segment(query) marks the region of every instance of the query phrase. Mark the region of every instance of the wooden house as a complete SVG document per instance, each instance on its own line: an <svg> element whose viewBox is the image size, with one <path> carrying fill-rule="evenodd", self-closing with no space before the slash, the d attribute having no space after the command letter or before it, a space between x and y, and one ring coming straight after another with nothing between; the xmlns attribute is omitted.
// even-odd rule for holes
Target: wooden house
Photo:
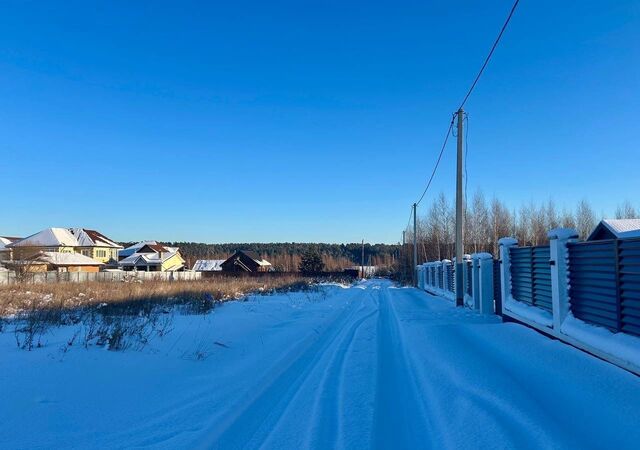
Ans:
<svg viewBox="0 0 640 450"><path fill-rule="evenodd" d="M239 250L237 251L220 265L224 272L247 272L251 273L262 272L267 272L272 270L272 265L254 252L250 251Z"/></svg>

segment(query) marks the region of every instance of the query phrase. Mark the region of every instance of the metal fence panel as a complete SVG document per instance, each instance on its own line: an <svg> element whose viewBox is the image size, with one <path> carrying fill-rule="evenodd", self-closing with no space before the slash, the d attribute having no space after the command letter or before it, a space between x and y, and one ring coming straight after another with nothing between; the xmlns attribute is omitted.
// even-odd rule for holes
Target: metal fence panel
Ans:
<svg viewBox="0 0 640 450"><path fill-rule="evenodd" d="M551 312L552 308L551 293L550 246L536 246L534 247L514 247L510 249L512 288L512 294L515 299L524 303L544 309Z"/></svg>
<svg viewBox="0 0 640 450"><path fill-rule="evenodd" d="M619 276L620 318L620 329L624 332L640 336L640 240L635 239L633 240L620 240L618 248L619 261L618 272Z"/></svg>
<svg viewBox="0 0 640 450"><path fill-rule="evenodd" d="M532 248L533 285L534 305L552 312L551 276L550 263L550 246L537 246Z"/></svg>
<svg viewBox="0 0 640 450"><path fill-rule="evenodd" d="M455 269L454 264L450 263L446 266L447 271L446 272L446 280L447 284L446 289L450 291L451 292L455 292L454 275Z"/></svg>
<svg viewBox="0 0 640 450"><path fill-rule="evenodd" d="M569 290L570 306L574 316L586 322L605 327L615 331L619 330L619 310L617 272L617 244L614 240L573 243L568 244L569 258Z"/></svg>

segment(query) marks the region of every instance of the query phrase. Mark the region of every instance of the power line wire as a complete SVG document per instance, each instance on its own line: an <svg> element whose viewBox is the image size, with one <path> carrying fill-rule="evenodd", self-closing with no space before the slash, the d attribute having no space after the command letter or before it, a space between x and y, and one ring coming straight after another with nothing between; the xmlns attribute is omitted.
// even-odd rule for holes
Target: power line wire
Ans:
<svg viewBox="0 0 640 450"><path fill-rule="evenodd" d="M516 0L513 5L511 10L498 35L494 43L481 68L467 93L464 98L458 110L462 109L475 87L493 54L517 7L519 3L519 0Z"/></svg>
<svg viewBox="0 0 640 450"><path fill-rule="evenodd" d="M441 160L444 151L453 127L454 122L455 118L455 114L452 118L447 131L443 144L441 148L433 170L426 186L422 194L419 199L416 203L416 206L420 204L427 192L432 182Z"/></svg>
<svg viewBox="0 0 640 450"><path fill-rule="evenodd" d="M478 82L490 60L519 3L519 0L515 0L515 1L505 21L484 62L464 98L457 111L459 111L463 108ZM451 134L457 112L453 114L453 116L448 128L442 147L440 151L433 170L426 186L420 197L416 203L416 206L420 204L427 192L432 182L438 168L449 138ZM466 156L468 152L468 144L466 144L465 153L465 199L466 197L467 190L466 181L467 177ZM407 229L409 227L413 212L413 207L412 209L407 226ZM468 117L466 134L468 135Z"/></svg>

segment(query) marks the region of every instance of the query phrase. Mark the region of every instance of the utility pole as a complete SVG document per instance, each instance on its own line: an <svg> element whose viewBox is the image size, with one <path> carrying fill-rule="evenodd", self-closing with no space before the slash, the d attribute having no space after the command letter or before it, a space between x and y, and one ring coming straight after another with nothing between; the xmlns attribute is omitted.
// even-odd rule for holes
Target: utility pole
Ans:
<svg viewBox="0 0 640 450"><path fill-rule="evenodd" d="M414 286L417 286L416 268L417 268L417 214L416 208L417 210L417 205L415 202L413 205L413 263L412 274L413 282Z"/></svg>
<svg viewBox="0 0 640 450"><path fill-rule="evenodd" d="M457 163L456 186L456 237L455 242L456 252L456 306L463 306L464 302L464 275L463 256L464 252L463 243L464 200L463 181L464 156L463 147L463 131L464 111L461 107L457 113Z"/></svg>
<svg viewBox="0 0 640 450"><path fill-rule="evenodd" d="M362 278L365 278L364 264L365 256L365 243L363 238L362 243L361 264L361 270L362 270L361 274Z"/></svg>
<svg viewBox="0 0 640 450"><path fill-rule="evenodd" d="M405 229L402 233L402 244L401 251L400 255L402 263L402 275L403 277L406 273L404 271L406 267L406 231Z"/></svg>

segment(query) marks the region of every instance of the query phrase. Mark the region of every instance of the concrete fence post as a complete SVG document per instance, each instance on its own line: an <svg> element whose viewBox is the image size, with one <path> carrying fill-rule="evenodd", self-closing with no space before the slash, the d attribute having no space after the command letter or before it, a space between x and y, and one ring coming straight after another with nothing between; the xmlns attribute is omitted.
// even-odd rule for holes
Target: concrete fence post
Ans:
<svg viewBox="0 0 640 450"><path fill-rule="evenodd" d="M516 238L506 237L499 240L500 256L501 268L500 266L501 282L501 295L503 306L511 297L511 273L510 248L517 246L517 242Z"/></svg>
<svg viewBox="0 0 640 450"><path fill-rule="evenodd" d="M578 233L572 229L558 228L549 231L548 236L550 240L550 258L551 280L553 323L554 330L558 332L567 315L569 310L568 278L568 243L577 241Z"/></svg>

